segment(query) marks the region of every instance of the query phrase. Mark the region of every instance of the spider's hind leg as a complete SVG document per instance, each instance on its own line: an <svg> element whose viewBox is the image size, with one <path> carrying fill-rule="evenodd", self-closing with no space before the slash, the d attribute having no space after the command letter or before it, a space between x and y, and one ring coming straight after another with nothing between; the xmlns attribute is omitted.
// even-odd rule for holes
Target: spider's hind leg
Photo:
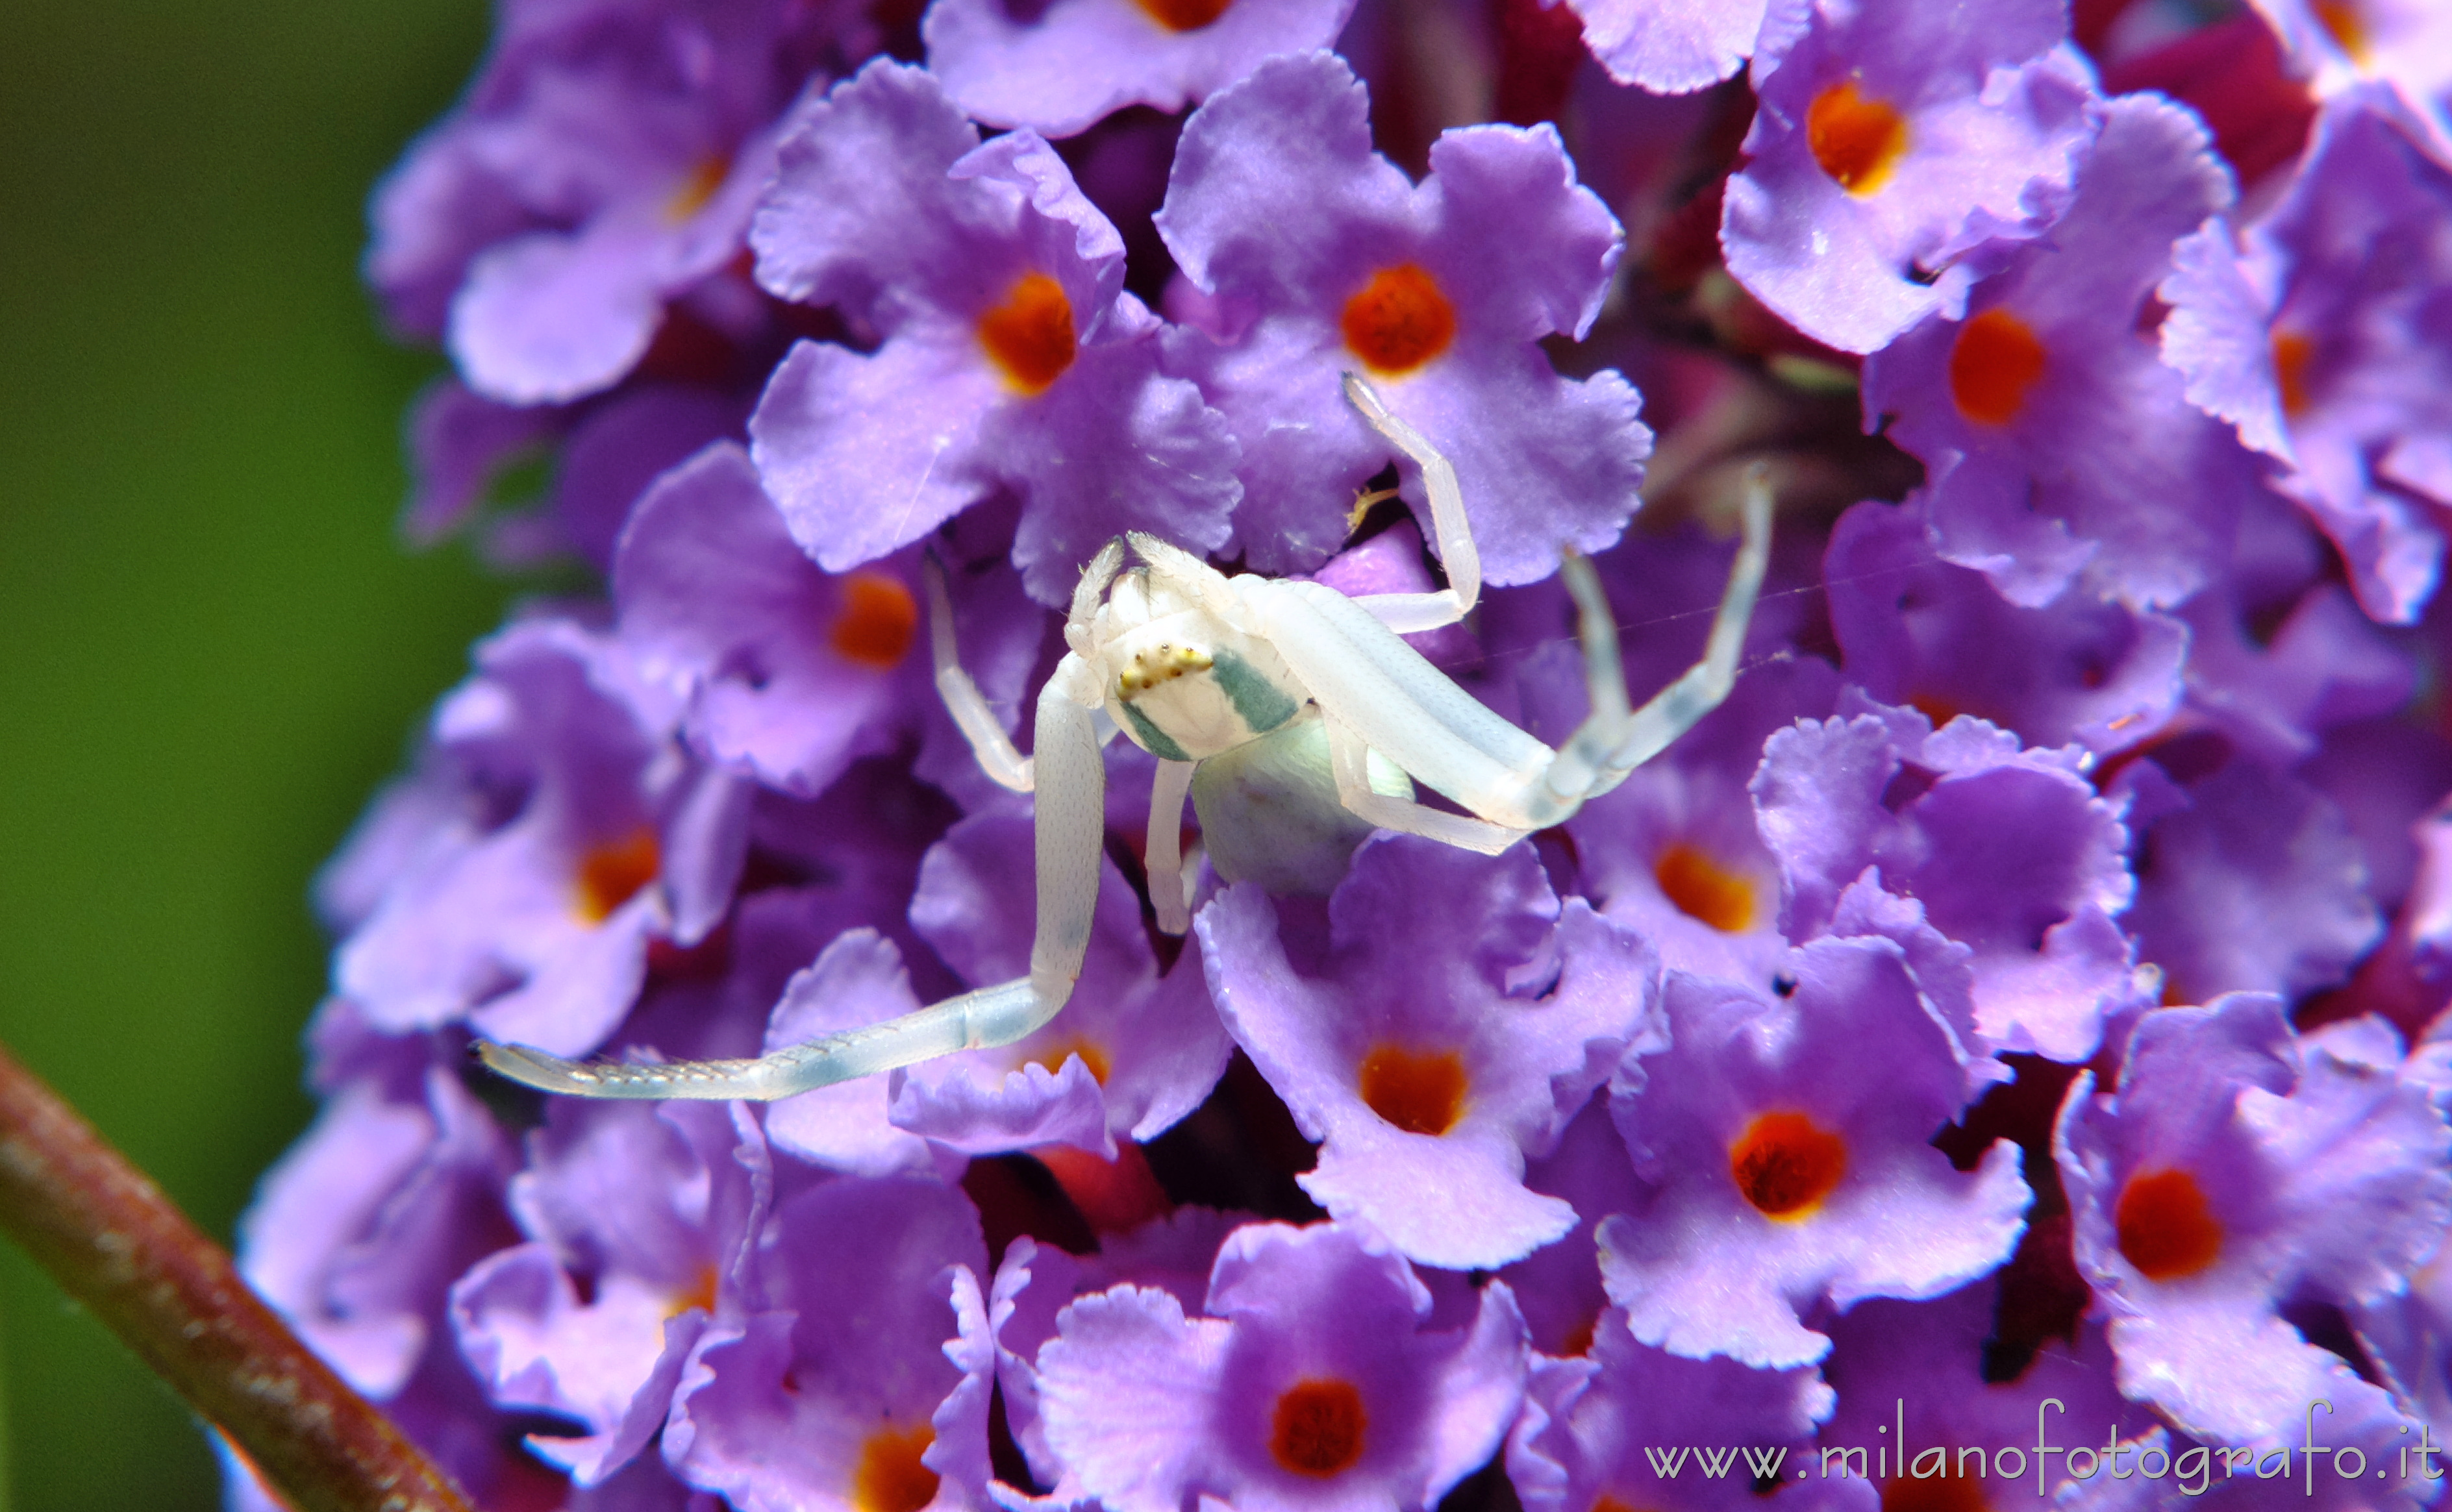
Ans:
<svg viewBox="0 0 2452 1512"><path fill-rule="evenodd" d="M1588 560L1571 554L1562 565L1562 577L1577 606L1579 638L1584 651L1591 713L1559 751L1545 783L1552 798L1573 804L1614 789L1632 769L1659 753L1720 704L1731 691L1746 635L1767 569L1773 510L1767 466L1756 461L1744 473L1742 503L1743 537L1701 660L1637 710L1629 707L1614 622L1597 577Z"/></svg>

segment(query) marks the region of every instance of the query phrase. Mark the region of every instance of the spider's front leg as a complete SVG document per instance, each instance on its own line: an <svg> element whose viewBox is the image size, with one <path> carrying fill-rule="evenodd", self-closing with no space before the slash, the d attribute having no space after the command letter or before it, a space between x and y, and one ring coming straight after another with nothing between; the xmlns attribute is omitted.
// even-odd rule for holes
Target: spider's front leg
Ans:
<svg viewBox="0 0 2452 1512"><path fill-rule="evenodd" d="M940 565L933 554L922 560L923 578L930 603L935 679L943 703L971 746L983 773L1000 785L1017 792L1032 792L1035 782L1035 758L1019 755L989 704L959 660L951 602ZM1194 763L1159 759L1154 784L1144 857L1148 889L1160 931L1179 937L1189 932L1191 922L1183 877L1180 835L1181 809L1191 785ZM1090 563L1076 592L1067 628L1088 625L1121 561L1122 541L1113 541Z"/></svg>
<svg viewBox="0 0 2452 1512"><path fill-rule="evenodd" d="M518 1046L479 1042L477 1051L487 1066L508 1078L550 1092L628 1099L773 1100L965 1050L1014 1043L1051 1020L1068 1001L1087 952L1099 882L1104 821L1104 774L1091 677L1078 656L1067 655L1039 696L1029 774L1036 791L1037 920L1029 975L969 992L900 1017L789 1047L759 1058L659 1064L574 1062Z"/></svg>

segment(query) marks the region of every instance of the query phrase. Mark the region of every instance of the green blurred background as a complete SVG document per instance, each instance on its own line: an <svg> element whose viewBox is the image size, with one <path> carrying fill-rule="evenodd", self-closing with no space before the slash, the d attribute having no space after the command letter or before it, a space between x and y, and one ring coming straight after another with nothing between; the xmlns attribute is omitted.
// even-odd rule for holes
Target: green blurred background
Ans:
<svg viewBox="0 0 2452 1512"><path fill-rule="evenodd" d="M458 550L410 557L392 527L405 483L398 442L405 404L440 361L388 344L355 280L367 187L418 128L449 105L482 49L488 19L481 0L261 0L246 6L182 0L8 0L0 8L0 1037L86 1112L208 1230L227 1240L258 1175L306 1126L297 1032L326 979L326 950L304 900L309 879L507 597ZM0 1502L21 1508L204 1508L220 1500L208 1451L188 1414L12 1247L0 1242L0 1349L6 1428Z"/></svg>

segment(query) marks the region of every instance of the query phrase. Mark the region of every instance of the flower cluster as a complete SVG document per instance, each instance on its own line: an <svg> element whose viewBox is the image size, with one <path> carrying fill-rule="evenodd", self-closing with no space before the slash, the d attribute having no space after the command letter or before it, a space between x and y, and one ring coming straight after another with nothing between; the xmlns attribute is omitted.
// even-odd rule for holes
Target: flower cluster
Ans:
<svg viewBox="0 0 2452 1512"><path fill-rule="evenodd" d="M453 361L414 414L408 528L595 586L525 605L489 639L318 886L338 957L309 1044L322 1118L267 1179L243 1236L246 1273L316 1347L489 1507L957 1509L1736 1509L1968 1512L2027 1491L1906 1464L1908 1442L2007 1454L2054 1406L2071 1442L2223 1465L2210 1495L2408 1510L2439 1499L2423 1444L2452 1430L2452 763L2442 561L2452 497L2452 87L2441 8L2403 0L2208 7L2047 0L507 0L480 77L376 192L367 275L393 322ZM1640 700L1694 662L1730 565L1740 477L1765 466L1780 503L1774 555L1731 696L1615 791L1494 855L1340 818L1328 781L1267 790L1279 828L1204 796L1186 936L1143 871L1153 758L1115 741L1086 958L1069 1009L1031 1036L762 1105L545 1099L474 1068L473 1038L613 1060L745 1058L1029 973L1037 928L1033 805L983 774L929 663L932 614L1008 730L1055 666L1084 564L1122 532L1347 594L1427 592L1443 580L1426 485L1343 397L1355 372L1453 461L1490 590L1472 618L1411 640L1472 696L1545 740L1567 736L1588 697L1561 556L1592 559ZM2076 1450L2033 1481L2071 1509L2181 1505L2177 1481L2077 1474ZM2304 1489L2225 1450L2336 1448ZM234 1461L232 1505L273 1504Z"/></svg>

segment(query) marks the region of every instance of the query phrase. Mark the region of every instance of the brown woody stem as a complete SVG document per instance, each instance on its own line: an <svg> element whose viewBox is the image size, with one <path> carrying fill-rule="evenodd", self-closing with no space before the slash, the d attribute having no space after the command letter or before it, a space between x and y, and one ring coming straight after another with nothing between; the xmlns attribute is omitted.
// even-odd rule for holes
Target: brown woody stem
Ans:
<svg viewBox="0 0 2452 1512"><path fill-rule="evenodd" d="M39 1079L0 1048L0 1226L199 1412L221 1429L300 1512L473 1512L464 1494L384 1417L316 1358L240 1278L229 1257Z"/></svg>

